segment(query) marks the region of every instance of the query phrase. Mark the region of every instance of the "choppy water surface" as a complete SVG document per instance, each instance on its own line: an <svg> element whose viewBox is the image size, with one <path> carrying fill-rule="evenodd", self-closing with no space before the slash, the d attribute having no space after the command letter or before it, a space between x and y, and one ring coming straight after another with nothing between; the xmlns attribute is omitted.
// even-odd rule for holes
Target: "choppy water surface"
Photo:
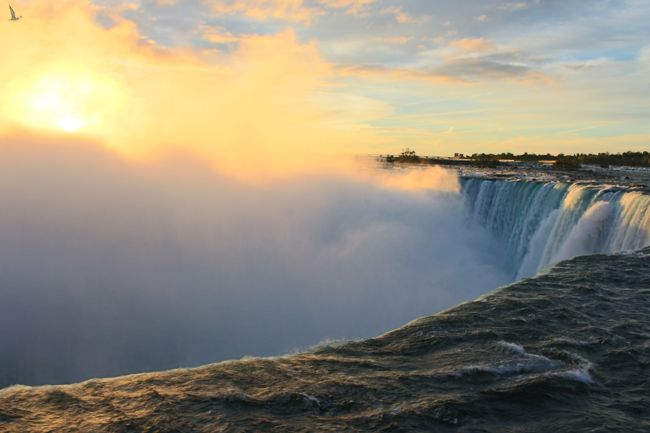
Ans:
<svg viewBox="0 0 650 433"><path fill-rule="evenodd" d="M270 359L249 359L198 368L90 381L77 385L35 388L15 387L0 391L0 432L88 431L99 432L236 432L240 431L307 432L322 431L467 432L650 432L650 248L641 252L624 255L582 257L558 264L550 273L512 285L488 296L415 322L380 337L357 342L322 347L310 353Z"/></svg>

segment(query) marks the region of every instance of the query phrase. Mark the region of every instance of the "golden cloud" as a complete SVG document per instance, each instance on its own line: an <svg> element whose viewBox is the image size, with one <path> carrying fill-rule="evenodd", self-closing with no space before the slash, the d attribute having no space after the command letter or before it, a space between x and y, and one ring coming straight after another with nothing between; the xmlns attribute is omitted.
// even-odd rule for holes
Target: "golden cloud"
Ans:
<svg viewBox="0 0 650 433"><path fill-rule="evenodd" d="M210 6L213 12L219 15L240 14L259 20L274 19L308 23L323 12L320 9L306 6L302 0L204 0Z"/></svg>
<svg viewBox="0 0 650 433"><path fill-rule="evenodd" d="M453 47L461 51L468 53L481 53L491 51L495 49L495 45L490 41L484 38L464 38L451 41L450 44Z"/></svg>
<svg viewBox="0 0 650 433"><path fill-rule="evenodd" d="M325 6L332 8L341 9L345 9L346 13L356 15L363 11L366 7L374 3L377 0L320 0L320 3Z"/></svg>
<svg viewBox="0 0 650 433"><path fill-rule="evenodd" d="M66 133L98 140L119 153L134 158L144 158L181 151L198 155L220 170L252 179L263 171L266 176L278 176L330 166L332 157L372 139L368 132L348 123L338 123L331 117L332 107L319 106L317 95L329 87L333 67L322 59L315 44L299 42L291 29L271 36L241 36L234 51L208 58L190 49L166 50L141 37L134 24L115 15L110 29L97 24L96 15L106 11L81 0L72 0L50 5L34 1L21 11L28 18L9 28L10 35L0 40L0 46L8 59L0 65L0 91L4 98L0 110L0 133L35 131L42 133Z"/></svg>

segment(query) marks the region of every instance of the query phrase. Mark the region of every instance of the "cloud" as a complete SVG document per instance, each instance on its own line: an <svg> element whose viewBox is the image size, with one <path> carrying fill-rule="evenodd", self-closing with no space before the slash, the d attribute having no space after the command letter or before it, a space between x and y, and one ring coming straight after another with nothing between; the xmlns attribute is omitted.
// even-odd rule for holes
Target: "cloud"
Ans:
<svg viewBox="0 0 650 433"><path fill-rule="evenodd" d="M467 80L484 79L494 80L531 78L535 76L534 72L527 66L497 62L488 58L465 58L451 61L443 65L431 68L431 73L435 75L443 75Z"/></svg>
<svg viewBox="0 0 650 433"><path fill-rule="evenodd" d="M207 41L214 44L227 44L237 42L240 38L226 29L222 27L203 24L199 26L198 30L202 38Z"/></svg>
<svg viewBox="0 0 650 433"><path fill-rule="evenodd" d="M283 20L307 23L311 22L315 17L322 13L320 9L305 5L302 0L204 0L211 8L214 13L218 15L223 15L240 14L252 18L260 20L276 19Z"/></svg>
<svg viewBox="0 0 650 433"><path fill-rule="evenodd" d="M413 41L413 37L407 36L379 36L370 38L374 42L384 45L404 45L412 41Z"/></svg>
<svg viewBox="0 0 650 433"><path fill-rule="evenodd" d="M502 7L502 9L509 11L516 11L526 9L530 6L528 3L524 1L518 1L516 2L509 2L505 3Z"/></svg>
<svg viewBox="0 0 650 433"><path fill-rule="evenodd" d="M375 4L376 0L320 0L321 4L330 8L340 9L344 9L346 13L353 15L357 15L362 12L367 11L369 5Z"/></svg>
<svg viewBox="0 0 650 433"><path fill-rule="evenodd" d="M507 51L489 51L496 48L487 41L480 40L468 40L452 41L449 46L454 48L455 52L450 52L446 49L441 51L437 60L426 65L415 68L390 68L377 65L349 65L339 68L341 74L353 76L372 76L380 78L399 80L414 80L458 85L476 82L505 81L527 85L531 83L548 85L554 82L552 77L534 68L534 60L522 53ZM460 55L455 51L461 51Z"/></svg>
<svg viewBox="0 0 650 433"><path fill-rule="evenodd" d="M95 20L96 14L106 10L71 0L54 8L40 3L24 10L30 19L12 28L12 38L4 38L0 43L1 48L13 53L10 60L0 66L0 89L6 102L1 108L0 133L20 129L56 132L62 130L100 140L110 148L134 158L151 158L167 152L189 152L207 160L220 170L242 177L285 176L302 171L328 169L338 164L339 155L349 153L353 144L362 146L372 140L372 134L353 126L343 127L330 117L333 107L317 105L315 96L330 85L326 82L332 78L332 66L322 58L315 43L300 42L292 29L268 35L238 35L232 50L217 54L184 48L166 49L142 37L134 24L114 14L112 27L101 27ZM232 41L236 37L224 29L205 25L199 28L203 38L220 43ZM22 50L16 52L14 40L21 40Z"/></svg>
<svg viewBox="0 0 650 433"><path fill-rule="evenodd" d="M650 45L646 45L640 50L637 58L639 62L644 63L650 63Z"/></svg>
<svg viewBox="0 0 650 433"><path fill-rule="evenodd" d="M462 38L450 42L451 46L460 50L467 53L478 53L492 51L495 49L495 45L490 41L484 38Z"/></svg>
<svg viewBox="0 0 650 433"><path fill-rule="evenodd" d="M380 14L392 15L397 23L402 24L407 24L424 23L432 18L428 15L424 15L416 17L410 14L401 6L390 6L381 9Z"/></svg>
<svg viewBox="0 0 650 433"><path fill-rule="evenodd" d="M376 65L344 65L337 68L339 73L343 76L366 78L376 78L380 80L390 80L395 81L408 80L423 81L447 84L463 84L465 80L443 73L438 73L434 70L427 70L423 68L418 69L398 68L393 68Z"/></svg>
<svg viewBox="0 0 650 433"><path fill-rule="evenodd" d="M483 37L451 39L440 36L432 38L427 38L423 42L427 44L418 46L418 59L405 66L395 65L384 65L380 63L366 64L353 64L354 56L348 56L351 62L339 66L338 71L347 76L368 76L396 80L414 80L453 85L498 81L505 81L527 85L535 83L545 85L553 83L555 79L544 68L548 60L495 42ZM361 57L364 53L363 49L351 44L347 45L356 48ZM411 38L399 38L406 43L417 42Z"/></svg>

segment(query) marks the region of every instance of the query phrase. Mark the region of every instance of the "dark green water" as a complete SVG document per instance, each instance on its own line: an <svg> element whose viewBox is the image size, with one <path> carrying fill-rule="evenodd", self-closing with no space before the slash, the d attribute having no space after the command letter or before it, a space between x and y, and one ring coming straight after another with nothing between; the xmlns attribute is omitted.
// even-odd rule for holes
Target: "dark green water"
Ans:
<svg viewBox="0 0 650 433"><path fill-rule="evenodd" d="M90 381L75 385L50 387L14 387L0 391L0 432L433 432L650 432L650 248L628 255L580 257L560 264L547 274L506 287L486 297L415 322L375 339L321 347L312 352L271 359L251 359L217 364L198 368Z"/></svg>

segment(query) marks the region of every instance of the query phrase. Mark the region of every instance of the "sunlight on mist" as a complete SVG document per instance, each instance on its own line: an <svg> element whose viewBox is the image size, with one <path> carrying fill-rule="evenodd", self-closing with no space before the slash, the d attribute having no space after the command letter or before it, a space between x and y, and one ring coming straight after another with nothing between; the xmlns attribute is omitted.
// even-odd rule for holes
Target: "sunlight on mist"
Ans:
<svg viewBox="0 0 650 433"><path fill-rule="evenodd" d="M81 131L100 136L105 133L102 129L110 119L116 117L116 110L120 108L120 91L116 82L97 73L71 69L57 71L50 71L37 78L29 78L15 83L10 106L16 123L20 123L30 128L39 129L57 129L69 132Z"/></svg>
<svg viewBox="0 0 650 433"><path fill-rule="evenodd" d="M431 190L461 193L461 186L458 177L454 171L439 166L411 168L399 171L377 171L375 177L385 188L398 189L409 191L420 190Z"/></svg>
<svg viewBox="0 0 650 433"><path fill-rule="evenodd" d="M26 134L62 131L94 139L123 155L133 158L147 159L168 153L187 152L204 159L220 171L246 179L281 177L339 166L340 155L356 151L375 139L367 132L349 123L344 125L332 121L330 107L318 105L315 93L327 88L331 66L321 58L314 43L299 43L293 31L289 30L272 35L242 37L236 50L230 53L204 53L187 48L170 51L156 47L142 38L134 24L86 2L71 0L54 6L32 1L21 9L29 19L11 27L0 41L0 50L11 54L0 67L0 91L7 102L0 109L0 133ZM113 24L108 28L100 26L95 18L98 13L109 14Z"/></svg>
<svg viewBox="0 0 650 433"><path fill-rule="evenodd" d="M4 291L0 295L0 328L13 330L0 335L0 345L8 356L0 357L0 387L9 383L50 383L147 370L189 366L247 355L272 355L310 346L324 339L368 337L472 298L509 280L486 232L466 227L463 196L450 191L405 191L379 181L405 182L401 173L383 177L305 176L252 185L215 172L202 161L171 160L145 164L120 158L90 142L62 133L60 141L43 137L0 139L0 264ZM458 180L453 172L427 173L448 178L437 182L452 185Z"/></svg>

